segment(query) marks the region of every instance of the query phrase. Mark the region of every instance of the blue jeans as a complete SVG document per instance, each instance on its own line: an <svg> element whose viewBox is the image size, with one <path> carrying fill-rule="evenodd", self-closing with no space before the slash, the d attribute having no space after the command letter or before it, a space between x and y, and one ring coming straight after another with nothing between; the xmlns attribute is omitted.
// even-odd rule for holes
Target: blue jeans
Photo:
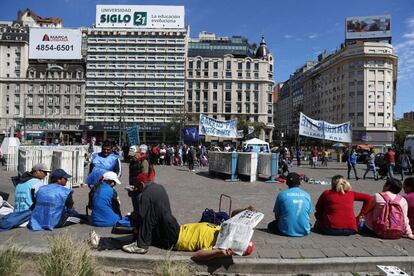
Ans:
<svg viewBox="0 0 414 276"><path fill-rule="evenodd" d="M376 179L378 179L378 175L376 170L376 166L373 164L367 164L367 167L365 172L363 176L364 179L369 171L373 171L374 177L374 179L378 180Z"/></svg>
<svg viewBox="0 0 414 276"><path fill-rule="evenodd" d="M388 170L388 175L387 173L388 178L394 178L394 173L395 163L389 163L387 164Z"/></svg>
<svg viewBox="0 0 414 276"><path fill-rule="evenodd" d="M407 175L409 175L409 168L405 168L401 167L401 181L405 180L404 179L404 176Z"/></svg>

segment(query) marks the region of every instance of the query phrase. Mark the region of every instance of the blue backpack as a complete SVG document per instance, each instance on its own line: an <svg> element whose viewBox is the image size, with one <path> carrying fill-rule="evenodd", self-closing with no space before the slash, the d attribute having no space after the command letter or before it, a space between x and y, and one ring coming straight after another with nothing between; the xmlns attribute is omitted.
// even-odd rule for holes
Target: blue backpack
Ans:
<svg viewBox="0 0 414 276"><path fill-rule="evenodd" d="M216 225L220 225L225 221L229 219L229 215L226 212L222 211L215 212L213 209L210 209L206 208L202 215L200 222L205 222L212 223Z"/></svg>

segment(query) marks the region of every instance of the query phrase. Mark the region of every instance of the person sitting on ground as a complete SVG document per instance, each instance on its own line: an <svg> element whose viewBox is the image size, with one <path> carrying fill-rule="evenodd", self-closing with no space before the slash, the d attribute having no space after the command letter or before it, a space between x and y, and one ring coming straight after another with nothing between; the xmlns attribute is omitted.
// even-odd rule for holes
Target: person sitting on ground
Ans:
<svg viewBox="0 0 414 276"><path fill-rule="evenodd" d="M231 256L234 253L229 249L212 249L216 241L220 227L210 223L198 223L179 225L175 217L172 215L168 196L163 186L154 182L150 182L146 173L142 173L137 176L136 188L142 191L139 204L138 214L137 241L129 244L132 239L120 238L102 238L94 231L90 232L90 242L93 248L100 250L120 249L129 253L144 254L148 252L148 247L152 245L166 249L174 248L175 250L186 251L197 251L192 258L197 261L201 261L219 257ZM252 205L246 208L233 211L232 216L246 209L256 211Z"/></svg>
<svg viewBox="0 0 414 276"><path fill-rule="evenodd" d="M47 175L50 171L46 165L42 163L34 165L30 172L25 172L20 178L20 182L17 184L15 194L15 207L14 212L20 212L24 211L29 210L32 205L33 205L33 201L35 194L41 186L46 185L42 181Z"/></svg>
<svg viewBox="0 0 414 276"><path fill-rule="evenodd" d="M408 216L411 229L414 229L414 177L409 177L404 180L403 186L404 192L407 194L403 196L406 200L408 205Z"/></svg>
<svg viewBox="0 0 414 276"><path fill-rule="evenodd" d="M90 166L89 173L85 181L90 188L97 183L104 173L108 171L112 171L116 173L120 178L121 170L121 165L119 155L112 152L112 142L108 141L105 141L102 146L102 152L93 154Z"/></svg>
<svg viewBox="0 0 414 276"><path fill-rule="evenodd" d="M287 175L286 182L288 189L280 193L277 197L273 210L275 216L275 220L268 224L268 229L270 233L281 234L288 236L304 236L309 234L311 229L309 216L312 211L312 204L310 195L306 192L299 188L301 182L301 178L299 174L292 172Z"/></svg>
<svg viewBox="0 0 414 276"><path fill-rule="evenodd" d="M106 227L115 225L117 221L122 218L121 214L119 198L117 192L114 188L117 184L121 184L120 180L119 180L117 175L113 172L106 172L103 177L91 190L89 194L89 199L88 208L92 209L91 217L91 221L94 226L102 227Z"/></svg>
<svg viewBox="0 0 414 276"><path fill-rule="evenodd" d="M402 182L394 178L386 180L381 193L377 193L374 195L365 218L364 233L373 234L381 238L397 239L404 235L410 239L414 239L408 216L408 204L405 198L400 195L399 194L402 189ZM385 220L388 223L380 223Z"/></svg>
<svg viewBox="0 0 414 276"><path fill-rule="evenodd" d="M73 209L74 202L72 196L73 190L65 187L68 179L72 177L62 169L56 169L51 173L50 180L50 184L40 187L36 195L32 213L29 223L28 228L35 231L42 230L53 230L54 228L58 228L74 224L80 223L81 216Z"/></svg>
<svg viewBox="0 0 414 276"><path fill-rule="evenodd" d="M358 232L357 221L366 214L371 200L371 196L367 194L352 191L351 185L342 175L337 175L333 177L331 182L332 188L323 192L319 198L315 208L315 216L317 220L315 224L315 229L322 234L337 236L345 236L352 235ZM362 201L363 205L360 212L357 217L355 217L354 208L354 201Z"/></svg>

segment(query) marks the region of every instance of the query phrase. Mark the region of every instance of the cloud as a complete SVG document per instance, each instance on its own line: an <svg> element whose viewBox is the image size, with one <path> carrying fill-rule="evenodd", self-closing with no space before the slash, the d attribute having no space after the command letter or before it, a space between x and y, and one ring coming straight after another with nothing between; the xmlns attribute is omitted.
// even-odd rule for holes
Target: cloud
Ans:
<svg viewBox="0 0 414 276"><path fill-rule="evenodd" d="M287 34L283 36L285 37L283 38L288 39L293 38L293 35Z"/></svg>
<svg viewBox="0 0 414 276"><path fill-rule="evenodd" d="M308 36L309 39L314 39L318 37L319 35L315 33L313 33L309 35Z"/></svg>
<svg viewBox="0 0 414 276"><path fill-rule="evenodd" d="M398 80L404 80L409 82L413 82L414 76L414 17L406 19L406 23L408 30L402 37L406 39L404 41L395 45L394 46L395 51L398 56L399 60L398 71Z"/></svg>

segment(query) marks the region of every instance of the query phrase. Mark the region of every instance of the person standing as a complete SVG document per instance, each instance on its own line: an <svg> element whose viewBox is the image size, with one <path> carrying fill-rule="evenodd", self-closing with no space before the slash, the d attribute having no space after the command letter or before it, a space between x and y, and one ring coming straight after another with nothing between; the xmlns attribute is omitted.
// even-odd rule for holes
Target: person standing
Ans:
<svg viewBox="0 0 414 276"><path fill-rule="evenodd" d="M92 159L89 170L89 174L85 181L90 188L96 184L100 179L103 175L105 173L109 171L115 172L119 177L121 174L121 165L119 155L112 152L112 143L109 141L105 141L102 146L102 151L99 153L95 153L92 155Z"/></svg>
<svg viewBox="0 0 414 276"><path fill-rule="evenodd" d="M359 178L357 174L356 167L355 168L357 161L357 155L355 149L352 149L351 153L349 155L348 153L347 164L348 169L347 176L348 174L348 179L350 179L350 175L351 169L353 169L356 180L359 180Z"/></svg>
<svg viewBox="0 0 414 276"><path fill-rule="evenodd" d="M394 178L395 159L395 154L394 150L390 147L389 149L388 147L388 151L384 156L385 161L386 161L388 173L387 172L387 176L389 179Z"/></svg>
<svg viewBox="0 0 414 276"><path fill-rule="evenodd" d="M411 164L410 159L408 155L409 151L407 150L403 150L403 152L400 156L401 175L401 181L405 180L404 179L404 176L409 174L409 172L411 169Z"/></svg>
<svg viewBox="0 0 414 276"><path fill-rule="evenodd" d="M300 176L296 173L289 173L286 179L286 183L289 189L280 193L277 197L273 210L275 216L275 220L268 224L268 229L271 233L282 234L288 236L304 236L309 234L311 229L310 220L310 214L312 211L312 204L310 195L306 192L299 188L301 181Z"/></svg>
<svg viewBox="0 0 414 276"><path fill-rule="evenodd" d="M316 168L318 157L318 152L316 147L315 146L313 150L311 150L311 167Z"/></svg>
<svg viewBox="0 0 414 276"><path fill-rule="evenodd" d="M328 165L329 152L325 147L322 152L322 166L323 166L327 167Z"/></svg>
<svg viewBox="0 0 414 276"><path fill-rule="evenodd" d="M302 153L300 148L298 147L296 151L297 164L299 168L301 165L301 159Z"/></svg>
<svg viewBox="0 0 414 276"><path fill-rule="evenodd" d="M188 163L189 171L194 171L195 154L195 151L193 146L190 146L188 149L187 155L187 159Z"/></svg>
<svg viewBox="0 0 414 276"><path fill-rule="evenodd" d="M375 159L375 155L374 150L372 147L370 150L369 156L368 154L367 166L366 170L363 176L363 179L365 179L367 174L369 171L373 171L375 181L379 180L378 179L378 175L376 170Z"/></svg>
<svg viewBox="0 0 414 276"><path fill-rule="evenodd" d="M24 211L29 210L33 203L34 198L35 194L41 186L46 185L42 181L47 175L50 171L45 164L41 163L34 165L30 172L25 172L20 178L20 182L17 184L15 194L15 207L14 212L20 212Z"/></svg>

